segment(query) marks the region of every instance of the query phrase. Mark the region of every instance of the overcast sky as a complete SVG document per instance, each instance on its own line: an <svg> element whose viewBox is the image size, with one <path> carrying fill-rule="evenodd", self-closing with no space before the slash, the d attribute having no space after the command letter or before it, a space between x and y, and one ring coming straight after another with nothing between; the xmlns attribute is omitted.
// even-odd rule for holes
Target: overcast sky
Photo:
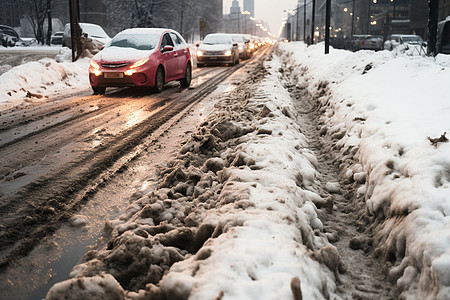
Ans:
<svg viewBox="0 0 450 300"><path fill-rule="evenodd" d="M279 30L282 20L281 19L286 16L285 10L292 9L296 8L297 0L255 0L255 18L260 19L265 21L269 24L271 32L277 37ZM232 0L224 0L224 13L229 13L232 2ZM240 4L241 10L243 10L243 0L239 0Z"/></svg>

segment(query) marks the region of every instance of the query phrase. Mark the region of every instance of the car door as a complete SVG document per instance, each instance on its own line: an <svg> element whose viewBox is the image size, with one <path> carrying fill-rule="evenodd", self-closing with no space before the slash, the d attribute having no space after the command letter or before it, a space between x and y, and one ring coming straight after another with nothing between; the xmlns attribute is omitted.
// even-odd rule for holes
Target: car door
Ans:
<svg viewBox="0 0 450 300"><path fill-rule="evenodd" d="M186 62L187 50L185 46L179 36L174 32L170 32L170 35L175 46L175 49L178 60L178 68L176 74L177 78L181 78L184 77Z"/></svg>
<svg viewBox="0 0 450 300"><path fill-rule="evenodd" d="M165 74L166 82L169 81L174 80L178 71L178 55L175 50L175 48L169 51L165 51L163 50L165 46L170 46L174 47L174 44L169 34L170 33L165 33L162 38L161 43L161 49L160 49L165 70Z"/></svg>

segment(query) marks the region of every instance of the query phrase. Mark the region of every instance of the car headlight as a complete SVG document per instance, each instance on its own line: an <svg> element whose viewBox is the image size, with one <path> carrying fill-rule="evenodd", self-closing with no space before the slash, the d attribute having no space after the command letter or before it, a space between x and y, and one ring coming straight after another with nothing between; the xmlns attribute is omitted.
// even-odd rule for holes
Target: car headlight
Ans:
<svg viewBox="0 0 450 300"><path fill-rule="evenodd" d="M146 59L142 59L136 62L132 65L131 64L130 69L136 68L141 66L145 64L149 59L150 58L144 58Z"/></svg>
<svg viewBox="0 0 450 300"><path fill-rule="evenodd" d="M90 65L92 69L92 73L93 73L97 76L98 76L102 75L102 71L100 70L100 66L93 60L91 60Z"/></svg>
<svg viewBox="0 0 450 300"><path fill-rule="evenodd" d="M197 52L197 56L203 56L204 53L202 52L204 51L198 50Z"/></svg>
<svg viewBox="0 0 450 300"><path fill-rule="evenodd" d="M227 56L231 56L232 55L232 51L230 50L228 50L224 52L224 55Z"/></svg>

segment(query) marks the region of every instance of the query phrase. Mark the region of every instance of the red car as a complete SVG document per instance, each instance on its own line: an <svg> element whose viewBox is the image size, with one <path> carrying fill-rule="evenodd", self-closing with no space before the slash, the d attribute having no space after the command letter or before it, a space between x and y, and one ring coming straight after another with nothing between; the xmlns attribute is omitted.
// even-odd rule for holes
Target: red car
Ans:
<svg viewBox="0 0 450 300"><path fill-rule="evenodd" d="M117 34L105 47L105 48L94 56L91 61L89 71L89 78L91 86L95 94L104 94L107 87L136 86L145 86L152 87L158 92L162 91L164 83L175 80L179 80L182 87L188 88L191 82L192 68L191 55L187 44L178 32L169 29L153 28L135 28L125 30Z"/></svg>

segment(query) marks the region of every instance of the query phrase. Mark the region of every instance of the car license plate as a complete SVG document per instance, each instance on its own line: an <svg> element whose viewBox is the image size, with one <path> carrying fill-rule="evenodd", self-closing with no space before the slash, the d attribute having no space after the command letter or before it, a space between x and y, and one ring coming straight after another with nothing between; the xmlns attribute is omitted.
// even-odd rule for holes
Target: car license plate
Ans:
<svg viewBox="0 0 450 300"><path fill-rule="evenodd" d="M123 76L124 76L122 72L106 72L108 73L104 73L104 78L123 78Z"/></svg>

